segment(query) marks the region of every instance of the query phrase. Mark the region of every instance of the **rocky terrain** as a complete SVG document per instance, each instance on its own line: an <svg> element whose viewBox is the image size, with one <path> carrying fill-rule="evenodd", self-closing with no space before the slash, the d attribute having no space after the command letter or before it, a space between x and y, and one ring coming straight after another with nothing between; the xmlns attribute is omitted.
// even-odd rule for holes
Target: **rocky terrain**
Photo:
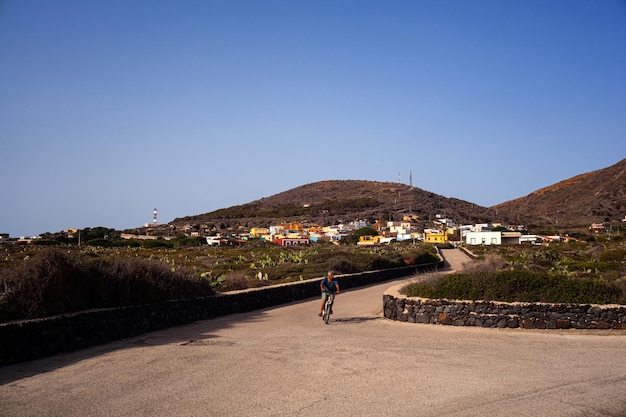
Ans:
<svg viewBox="0 0 626 417"><path fill-rule="evenodd" d="M524 197L499 204L493 207L497 212L498 216L530 225L549 226L556 229L571 228L588 228L591 223L603 223L619 225L626 215L626 158L616 164L604 169L578 175L574 177L540 189Z"/></svg>

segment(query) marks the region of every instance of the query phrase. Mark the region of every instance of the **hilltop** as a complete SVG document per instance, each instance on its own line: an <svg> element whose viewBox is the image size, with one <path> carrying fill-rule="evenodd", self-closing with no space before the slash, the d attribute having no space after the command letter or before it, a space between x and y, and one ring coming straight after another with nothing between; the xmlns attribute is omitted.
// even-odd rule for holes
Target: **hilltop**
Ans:
<svg viewBox="0 0 626 417"><path fill-rule="evenodd" d="M548 226L555 229L572 228L588 228L591 223L610 223L619 224L626 214L626 158L614 165L597 171L584 173L533 192L526 196L497 205L493 207L499 217L510 219L529 225Z"/></svg>
<svg viewBox="0 0 626 417"><path fill-rule="evenodd" d="M219 228L240 228L263 227L283 222L294 221L327 225L359 219L401 220L406 216L410 216L423 226L428 227L437 215L449 218L460 224L482 223L491 221L507 224L524 224L531 228L542 228L548 230L568 230L587 229L591 223L609 223L620 224L626 213L626 158L615 165L600 170L582 174L536 191L526 196L489 207L484 207L455 198L449 198L415 187L400 183L353 180L328 180L305 185L245 204L221 209L208 213L174 219L169 225L177 227L188 225L214 225Z"/></svg>
<svg viewBox="0 0 626 417"><path fill-rule="evenodd" d="M485 222L491 219L494 213L492 209L454 198L448 198L409 185L398 183L357 180L328 180L305 185L245 204L222 209L200 215L178 218L169 223L177 227L188 224L207 224L224 225L235 229L239 227L264 227L286 221L297 221L327 225L348 222L358 219L370 219L401 220L405 216L411 216L419 222L426 224L438 214L465 223Z"/></svg>

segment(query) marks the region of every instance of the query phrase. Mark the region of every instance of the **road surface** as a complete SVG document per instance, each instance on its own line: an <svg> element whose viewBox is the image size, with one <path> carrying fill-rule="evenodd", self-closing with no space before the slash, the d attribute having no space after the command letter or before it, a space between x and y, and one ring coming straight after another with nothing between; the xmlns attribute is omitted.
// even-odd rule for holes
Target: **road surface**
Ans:
<svg viewBox="0 0 626 417"><path fill-rule="evenodd" d="M337 297L332 322L326 326L318 316L318 299L198 322L75 352L0 368L0 416L320 416L491 416L567 417L598 416L626 416L626 331L538 330L468 328L389 321L382 317L382 292L398 281L347 291ZM444 253L452 268L458 268L457 251L451 250Z"/></svg>

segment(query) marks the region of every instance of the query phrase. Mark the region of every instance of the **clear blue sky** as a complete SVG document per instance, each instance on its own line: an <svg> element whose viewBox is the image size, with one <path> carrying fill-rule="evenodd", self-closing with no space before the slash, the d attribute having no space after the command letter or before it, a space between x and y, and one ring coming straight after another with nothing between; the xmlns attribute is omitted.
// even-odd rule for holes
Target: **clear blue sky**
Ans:
<svg viewBox="0 0 626 417"><path fill-rule="evenodd" d="M159 223L245 203L320 180L350 179L410 183L425 190L490 207L579 174L607 167L626 157L626 2L614 0L492 1L368 1L364 0L274 1L190 1L0 0L0 231L13 237L85 227L131 228L152 222L152 209L159 208Z"/></svg>

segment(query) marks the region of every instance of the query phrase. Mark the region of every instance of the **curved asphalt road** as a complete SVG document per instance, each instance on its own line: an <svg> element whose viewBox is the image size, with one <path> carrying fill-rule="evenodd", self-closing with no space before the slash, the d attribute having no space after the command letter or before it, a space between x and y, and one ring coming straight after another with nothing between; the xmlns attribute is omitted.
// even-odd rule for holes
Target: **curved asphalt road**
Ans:
<svg viewBox="0 0 626 417"><path fill-rule="evenodd" d="M0 416L326 416L510 416L626 416L626 331L551 331L470 328L393 322L382 318L382 294L394 282L348 291L338 297L332 322L325 326L317 315L319 299L194 323L72 353L0 368ZM443 252L452 267L457 267L463 259L455 249Z"/></svg>

